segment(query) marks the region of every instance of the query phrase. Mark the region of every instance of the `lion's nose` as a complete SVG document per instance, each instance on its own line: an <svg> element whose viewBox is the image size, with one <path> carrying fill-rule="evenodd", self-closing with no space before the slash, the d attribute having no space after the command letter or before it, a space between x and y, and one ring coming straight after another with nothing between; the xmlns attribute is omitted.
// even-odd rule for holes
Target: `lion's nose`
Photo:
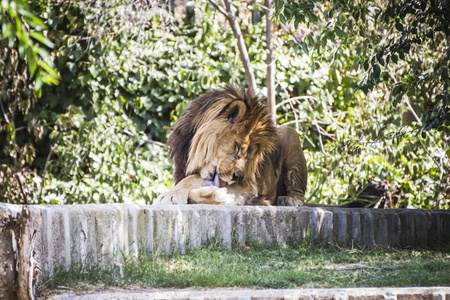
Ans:
<svg viewBox="0 0 450 300"><path fill-rule="evenodd" d="M243 180L243 176L239 174L233 173L232 177L232 181L241 181Z"/></svg>

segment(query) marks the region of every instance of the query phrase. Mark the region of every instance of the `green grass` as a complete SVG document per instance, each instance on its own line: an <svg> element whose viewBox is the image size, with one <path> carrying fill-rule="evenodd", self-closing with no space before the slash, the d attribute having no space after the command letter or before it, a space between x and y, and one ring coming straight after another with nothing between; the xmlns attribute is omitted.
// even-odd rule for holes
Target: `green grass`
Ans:
<svg viewBox="0 0 450 300"><path fill-rule="evenodd" d="M57 269L53 277L47 278L42 285L41 290L49 290L61 288L82 289L93 285L105 288L115 286L124 288L137 285L144 288L155 287L197 288L230 287L270 288L319 287L329 288L336 287L417 286L450 286L450 252L421 251L411 250L359 250L335 247L317 248L310 246L288 246L265 248L256 246L245 249L239 248L229 251L211 244L200 249L190 251L185 255L178 254L149 256L142 254L136 259L126 259L121 269L104 269L97 267L86 268L74 267L69 270Z"/></svg>

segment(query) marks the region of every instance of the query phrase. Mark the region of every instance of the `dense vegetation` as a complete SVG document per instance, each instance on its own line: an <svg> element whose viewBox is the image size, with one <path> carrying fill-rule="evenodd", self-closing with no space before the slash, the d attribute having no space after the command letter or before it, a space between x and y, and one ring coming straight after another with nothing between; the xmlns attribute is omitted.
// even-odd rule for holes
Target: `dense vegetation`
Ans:
<svg viewBox="0 0 450 300"><path fill-rule="evenodd" d="M186 17L175 17L162 2L154 1L35 1L28 5L20 0L1 1L0 72L1 76L0 115L0 202L23 203L89 203L122 202L151 203L155 195L171 187L171 166L164 143L169 132L165 127L172 125L190 101L205 91L229 84L246 85L233 34L218 12L206 1L196 1L188 8ZM448 7L425 1L402 6L388 3L379 7L373 2L320 1L288 2L280 1L275 4L279 25L275 37L277 118L279 124L288 124L298 129L308 159L309 183L307 196L311 202L340 203L359 197L397 207L449 208L450 202L450 122L448 69L450 60ZM252 24L250 10L244 2L237 2L241 25L260 94L265 95L266 58L265 21ZM253 10L261 9L262 5L254 4Z"/></svg>

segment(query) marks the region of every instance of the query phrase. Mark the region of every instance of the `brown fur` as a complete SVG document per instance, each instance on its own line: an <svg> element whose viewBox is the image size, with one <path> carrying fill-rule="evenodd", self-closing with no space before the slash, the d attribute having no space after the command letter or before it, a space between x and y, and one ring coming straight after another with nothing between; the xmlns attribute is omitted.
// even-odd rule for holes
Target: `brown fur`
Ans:
<svg viewBox="0 0 450 300"><path fill-rule="evenodd" d="M303 205L307 179L306 163L297 134L294 129L287 127L276 128L266 111L266 107L259 98L247 92L230 86L223 90L206 93L194 101L176 123L168 140L171 158L174 162L174 178L176 185L170 192L158 198L154 204L206 203L211 204L298 205ZM223 187L206 186L206 180L212 181L216 173L227 185Z"/></svg>

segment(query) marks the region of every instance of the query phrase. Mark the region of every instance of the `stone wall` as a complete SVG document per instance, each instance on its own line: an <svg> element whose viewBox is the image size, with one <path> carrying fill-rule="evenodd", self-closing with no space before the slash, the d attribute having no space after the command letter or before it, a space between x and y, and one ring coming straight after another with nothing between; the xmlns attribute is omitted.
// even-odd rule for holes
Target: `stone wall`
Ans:
<svg viewBox="0 0 450 300"><path fill-rule="evenodd" d="M43 276L52 274L57 266L69 267L73 264L84 265L121 266L123 256L137 256L140 251L148 253L179 251L183 253L189 248L199 247L203 242L213 239L221 242L228 250L235 244L242 245L249 242L276 243L285 243L305 240L323 243L337 243L367 247L406 247L439 248L450 241L450 211L396 209L392 210L329 208L316 208L190 205L172 206L144 206L120 204L49 206L42 205L26 206L0 204L1 229L0 234L0 258L1 264L0 299L14 292L24 299L35 293L36 284ZM17 256L20 263L16 268Z"/></svg>
<svg viewBox="0 0 450 300"><path fill-rule="evenodd" d="M338 289L334 288L330 289L272 289L256 290L240 289L235 290L221 289L209 289L204 291L186 290L179 290L163 291L159 290L141 291L112 291L98 292L88 295L65 294L57 295L50 298L53 300L108 300L112 299L119 300L161 300L159 299L174 300L178 299L187 300L214 300L218 299L235 300L335 300L450 300L450 287L412 287L404 288L392 287L390 288L356 288Z"/></svg>

